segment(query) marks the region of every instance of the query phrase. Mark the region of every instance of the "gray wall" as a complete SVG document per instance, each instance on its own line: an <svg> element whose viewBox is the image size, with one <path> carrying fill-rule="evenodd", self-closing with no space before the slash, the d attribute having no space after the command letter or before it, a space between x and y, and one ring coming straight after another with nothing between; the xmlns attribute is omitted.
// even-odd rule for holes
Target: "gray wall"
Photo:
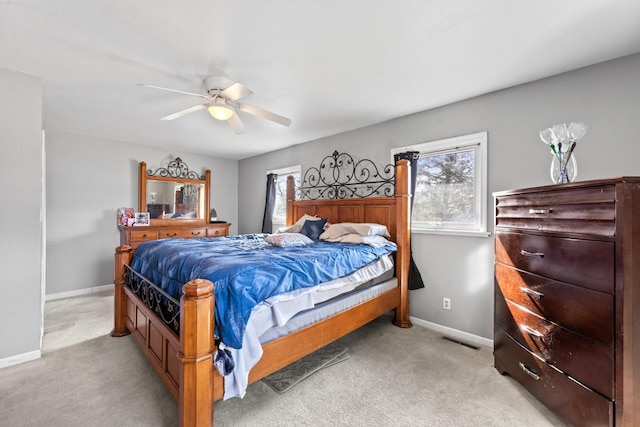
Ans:
<svg viewBox="0 0 640 427"><path fill-rule="evenodd" d="M0 311L0 361L11 356L29 354L29 358L39 357L42 324L42 232L41 221L42 195L42 126L41 109L42 83L40 79L0 68L0 156L2 163L0 170L0 181L2 185L3 207L0 211L0 222L2 241L0 248L0 294L3 302Z"/></svg>
<svg viewBox="0 0 640 427"><path fill-rule="evenodd" d="M212 171L211 184L211 205L217 210L219 218L232 222L231 233L235 233L237 228L238 190L237 184L238 162L233 160L219 159L191 153L181 152L173 153L147 146L108 140L56 131L46 131L47 181L47 254L46 295L62 294L113 283L113 251L119 243L119 233L116 223L116 208L126 206L138 208L138 169L140 161L145 161L150 169L178 156L192 169L200 173L207 168Z"/></svg>
<svg viewBox="0 0 640 427"><path fill-rule="evenodd" d="M578 161L578 180L592 179L626 175L640 175L640 146L638 142L640 111L640 54L638 54L501 91L361 129L240 161L239 166L239 233L259 232L264 204L265 171L301 163L303 171L317 164L335 149L349 153L358 158L368 158L388 164L392 148L488 130L488 215L490 232L494 216L492 192L509 189L550 184L549 167L552 159L548 149L537 136L540 130L557 123L580 121L589 124L589 131L574 151ZM488 339L492 337L493 309L493 238L467 237L412 233L413 251L416 262L425 280L426 288L411 292L411 316ZM451 298L453 308L448 312L441 308L443 296Z"/></svg>

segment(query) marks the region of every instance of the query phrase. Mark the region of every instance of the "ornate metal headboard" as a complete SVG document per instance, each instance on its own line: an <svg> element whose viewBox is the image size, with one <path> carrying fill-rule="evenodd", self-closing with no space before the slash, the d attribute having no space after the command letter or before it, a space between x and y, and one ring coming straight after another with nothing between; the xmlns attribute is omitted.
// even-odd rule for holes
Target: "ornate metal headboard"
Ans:
<svg viewBox="0 0 640 427"><path fill-rule="evenodd" d="M379 169L377 164L367 158L355 162L351 155L334 151L333 155L324 157L318 168L312 167L306 170L301 185L296 190L296 200L338 199L378 197L392 197L395 193L395 170L394 165L388 164Z"/></svg>

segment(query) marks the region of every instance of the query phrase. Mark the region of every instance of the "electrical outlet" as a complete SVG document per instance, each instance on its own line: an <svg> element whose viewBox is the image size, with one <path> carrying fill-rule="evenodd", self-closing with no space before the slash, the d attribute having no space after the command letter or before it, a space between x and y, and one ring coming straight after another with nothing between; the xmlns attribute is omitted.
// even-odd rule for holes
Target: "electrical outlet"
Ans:
<svg viewBox="0 0 640 427"><path fill-rule="evenodd" d="M451 308L451 302L450 298L443 298L443 302L442 303L443 309L448 310L452 309Z"/></svg>

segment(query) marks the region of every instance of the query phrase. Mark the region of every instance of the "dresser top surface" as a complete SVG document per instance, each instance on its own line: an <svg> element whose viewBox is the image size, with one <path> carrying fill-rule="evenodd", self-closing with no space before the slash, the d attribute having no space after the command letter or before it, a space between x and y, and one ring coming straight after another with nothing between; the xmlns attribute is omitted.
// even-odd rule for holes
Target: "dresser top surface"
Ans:
<svg viewBox="0 0 640 427"><path fill-rule="evenodd" d="M180 222L182 221L168 224L156 225L125 226L119 225L118 226L119 229L124 231L131 230L139 231L150 230L161 230L171 228L200 228L204 227L209 228L222 227L226 227L231 225L231 223L225 222L213 222L209 223L199 222Z"/></svg>
<svg viewBox="0 0 640 427"><path fill-rule="evenodd" d="M629 176L624 176L622 177L618 177L603 179L581 181L565 184L556 184L533 187L493 192L493 196L496 197L507 196L515 194L519 194L534 193L543 191L547 192L552 191L566 190L574 188L581 188L606 185L623 184L640 184L640 177L636 176L631 177Z"/></svg>

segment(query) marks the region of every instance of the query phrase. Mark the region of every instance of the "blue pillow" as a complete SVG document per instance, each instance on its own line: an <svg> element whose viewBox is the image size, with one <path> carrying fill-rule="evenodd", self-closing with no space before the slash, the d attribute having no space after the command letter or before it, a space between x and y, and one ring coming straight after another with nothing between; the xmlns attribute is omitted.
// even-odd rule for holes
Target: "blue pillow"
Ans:
<svg viewBox="0 0 640 427"><path fill-rule="evenodd" d="M308 237L313 240L318 240L320 235L323 231L324 226L327 221L326 217L325 219L313 220L307 220L303 225L300 231L300 233Z"/></svg>

